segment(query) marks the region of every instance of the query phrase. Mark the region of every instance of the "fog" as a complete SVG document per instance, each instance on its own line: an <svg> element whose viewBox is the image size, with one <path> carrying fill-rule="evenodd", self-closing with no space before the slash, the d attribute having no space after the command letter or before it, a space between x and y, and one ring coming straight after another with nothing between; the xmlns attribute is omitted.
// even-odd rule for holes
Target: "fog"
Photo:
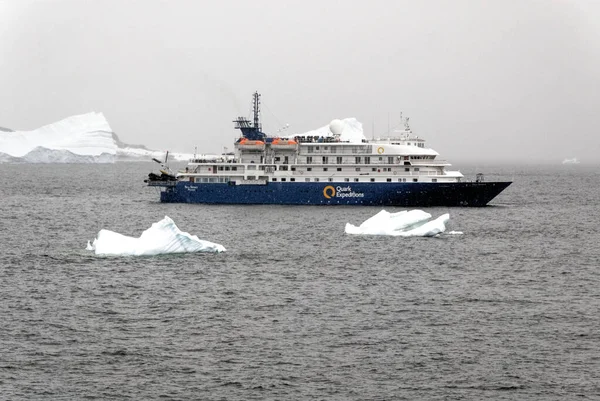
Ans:
<svg viewBox="0 0 600 401"><path fill-rule="evenodd" d="M288 134L300 133L326 125L334 118L356 117L362 123L367 137L382 136L399 123L400 113L410 118L412 130L450 162L560 163L564 158L576 157L583 163L599 163L600 144L597 111L600 101L600 4L592 1L380 1L358 2L330 1L155 1L33 1L0 1L0 126L27 131L72 115L94 111L103 112L122 142L141 143L154 149L192 153L195 146L202 153L220 152L239 136L232 121L237 115L250 116L252 92L261 92L264 130L270 134L289 123Z"/></svg>

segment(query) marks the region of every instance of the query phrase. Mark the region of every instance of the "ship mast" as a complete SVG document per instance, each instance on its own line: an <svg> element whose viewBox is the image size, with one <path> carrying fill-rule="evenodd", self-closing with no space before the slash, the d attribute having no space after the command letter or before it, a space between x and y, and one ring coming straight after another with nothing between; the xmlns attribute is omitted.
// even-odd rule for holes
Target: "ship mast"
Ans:
<svg viewBox="0 0 600 401"><path fill-rule="evenodd" d="M266 134L262 133L262 127L260 121L260 94L256 91L253 95L252 105L253 109L253 121L245 117L239 117L232 122L236 123L235 128L241 130L243 137L249 140L259 140L263 141L267 140Z"/></svg>
<svg viewBox="0 0 600 401"><path fill-rule="evenodd" d="M254 124L254 128L258 130L260 132L262 132L260 121L260 94L256 91L253 95L253 106Z"/></svg>

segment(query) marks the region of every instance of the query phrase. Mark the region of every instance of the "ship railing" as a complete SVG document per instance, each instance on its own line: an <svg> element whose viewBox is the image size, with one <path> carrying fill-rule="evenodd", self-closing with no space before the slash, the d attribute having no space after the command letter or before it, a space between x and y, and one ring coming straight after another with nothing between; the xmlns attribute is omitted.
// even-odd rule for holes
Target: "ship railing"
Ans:
<svg viewBox="0 0 600 401"><path fill-rule="evenodd" d="M439 159L441 160L433 159L435 160L427 159L411 159L410 162L413 165L449 165L448 161L444 160Z"/></svg>

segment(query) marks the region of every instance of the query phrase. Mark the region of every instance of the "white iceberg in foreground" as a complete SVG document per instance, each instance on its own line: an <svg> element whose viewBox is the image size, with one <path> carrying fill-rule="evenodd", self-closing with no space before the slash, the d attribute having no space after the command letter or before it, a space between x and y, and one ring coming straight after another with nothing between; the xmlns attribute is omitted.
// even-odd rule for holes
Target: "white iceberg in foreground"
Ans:
<svg viewBox="0 0 600 401"><path fill-rule="evenodd" d="M101 229L91 245L88 240L87 250L95 251L95 255L138 256L148 256L162 254L196 252L224 252L226 249L221 245L207 241L201 240L196 236L185 232L180 231L171 218L167 216L160 221L152 224L151 228L144 231L139 238L130 237L109 230Z"/></svg>
<svg viewBox="0 0 600 401"><path fill-rule="evenodd" d="M345 225L345 234L379 235L402 236L407 237L411 236L432 237L444 232L449 218L449 214L444 214L434 220L429 221L432 215L421 210L404 211L393 213L382 210L374 216L366 220L358 227L348 223Z"/></svg>

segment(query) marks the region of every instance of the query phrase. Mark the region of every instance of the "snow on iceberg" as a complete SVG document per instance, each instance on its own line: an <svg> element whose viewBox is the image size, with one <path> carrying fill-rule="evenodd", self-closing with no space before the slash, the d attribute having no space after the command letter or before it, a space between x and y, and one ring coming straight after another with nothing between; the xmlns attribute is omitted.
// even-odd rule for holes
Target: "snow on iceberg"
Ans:
<svg viewBox="0 0 600 401"><path fill-rule="evenodd" d="M207 241L201 240L196 236L185 232L180 231L171 218L167 216L160 221L152 224L151 228L144 231L139 238L130 237L109 230L101 229L91 245L88 240L87 250L95 251L95 255L128 256L148 256L162 254L197 252L213 252L215 253L227 251L222 245Z"/></svg>
<svg viewBox="0 0 600 401"><path fill-rule="evenodd" d="M356 118L347 118L342 120L336 119L332 120L329 124L318 129L306 132L299 135L306 136L311 136L324 137L339 136L341 141L346 141L352 143L360 143L366 138L364 135L362 125Z"/></svg>
<svg viewBox="0 0 600 401"><path fill-rule="evenodd" d="M366 220L358 227L351 224L347 223L345 227L345 233L350 234L402 236L407 237L411 236L432 237L444 232L449 218L449 214L444 214L434 220L429 221L432 215L421 210L403 211L395 213L390 213L384 210L382 210L372 217Z"/></svg>
<svg viewBox="0 0 600 401"><path fill-rule="evenodd" d="M0 162L56 163L114 162L118 147L112 130L103 114L95 112L68 117L62 120L31 131L13 131L0 133Z"/></svg>

